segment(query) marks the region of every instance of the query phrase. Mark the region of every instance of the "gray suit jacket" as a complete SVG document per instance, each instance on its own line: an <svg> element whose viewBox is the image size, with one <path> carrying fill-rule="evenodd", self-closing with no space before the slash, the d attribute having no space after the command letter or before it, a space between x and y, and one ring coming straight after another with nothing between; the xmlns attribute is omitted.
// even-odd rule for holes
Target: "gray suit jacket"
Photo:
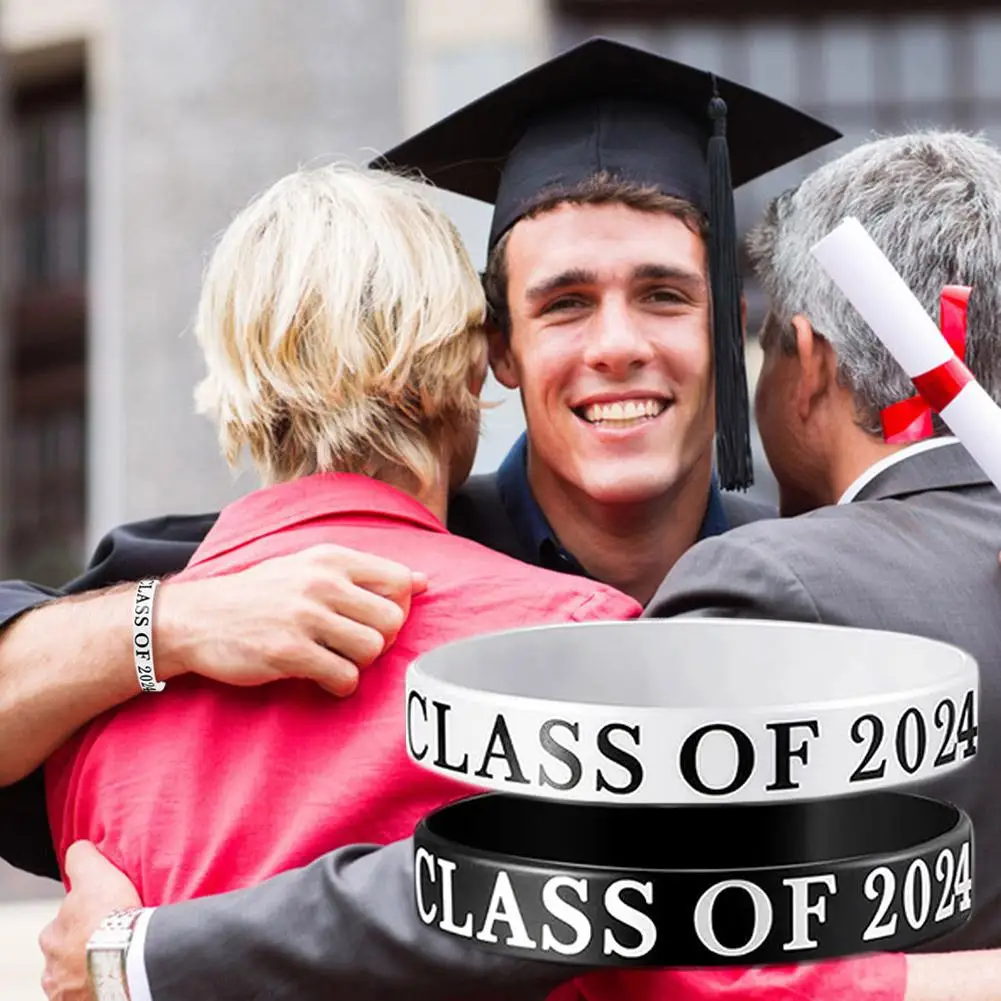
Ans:
<svg viewBox="0 0 1001 1001"><path fill-rule="evenodd" d="M990 862L1001 814L987 779L1001 768L1001 574L996 561L1001 538L1001 498L959 445L908 458L870 483L856 503L791 520L755 523L697 545L676 567L651 606L652 614L710 614L797 619L901 630L948 640L969 649L980 661L983 676L980 751L973 765L927 791L962 804L973 815L977 828L977 915L951 946L1001 946L1001 866ZM420 925L413 902L411 844L403 842L383 848L352 846L255 888L158 909L149 925L146 959L154 1001L181 1001L200 996L217 1001L343 999L347 1001L427 1001L454 998L539 1000L577 970L490 957Z"/></svg>
<svg viewBox="0 0 1001 1001"><path fill-rule="evenodd" d="M691 614L804 621L903 632L948 642L969 651L979 662L981 695L977 757L966 767L933 782L913 785L909 790L954 803L969 812L975 828L975 914L963 929L926 947L924 951L1001 947L1001 800L993 785L1001 771L1001 570L997 564L1001 538L1001 496L959 443L910 456L873 478L851 504L825 508L799 518L755 523L697 545L678 562L645 613L662 617Z"/></svg>

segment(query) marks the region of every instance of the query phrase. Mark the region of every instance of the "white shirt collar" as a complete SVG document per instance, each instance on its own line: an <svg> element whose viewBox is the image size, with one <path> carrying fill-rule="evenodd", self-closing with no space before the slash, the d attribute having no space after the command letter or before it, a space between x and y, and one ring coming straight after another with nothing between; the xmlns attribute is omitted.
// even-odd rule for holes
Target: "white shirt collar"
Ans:
<svg viewBox="0 0 1001 1001"><path fill-rule="evenodd" d="M957 442L957 438L953 436L944 436L918 442L908 446L876 462L863 472L847 489L838 501L839 505L850 503L868 483L885 470L902 461L912 456Z"/></svg>

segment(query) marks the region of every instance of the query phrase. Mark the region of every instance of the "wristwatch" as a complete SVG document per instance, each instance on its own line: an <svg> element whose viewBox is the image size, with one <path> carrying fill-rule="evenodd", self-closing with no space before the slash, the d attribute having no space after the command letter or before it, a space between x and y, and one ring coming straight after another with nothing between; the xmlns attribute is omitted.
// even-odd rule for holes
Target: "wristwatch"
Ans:
<svg viewBox="0 0 1001 1001"><path fill-rule="evenodd" d="M88 941L86 949L89 979L96 1001L131 1001L126 974L126 960L134 929L142 908L135 907L113 912L104 919Z"/></svg>

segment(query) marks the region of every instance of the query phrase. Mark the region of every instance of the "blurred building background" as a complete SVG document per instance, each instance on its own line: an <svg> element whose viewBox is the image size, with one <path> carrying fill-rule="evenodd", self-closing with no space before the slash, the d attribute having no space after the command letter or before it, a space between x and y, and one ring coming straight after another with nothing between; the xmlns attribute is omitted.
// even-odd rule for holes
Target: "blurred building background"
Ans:
<svg viewBox="0 0 1001 1001"><path fill-rule="evenodd" d="M254 485L249 475L235 480L224 470L208 423L192 414L191 389L200 373L197 347L187 334L205 254L214 237L251 196L297 165L340 157L358 159L392 144L549 55L596 33L620 38L759 88L829 120L847 133L844 142L760 180L738 194L739 221L745 227L773 195L828 157L874 134L933 124L981 130L1001 143L1001 11L996 3L955 2L949 7L919 0L819 0L812 7L789 0L550 0L295 0L0 0L0 159L4 165L0 203L0 574L57 583L76 573L99 534L116 523L161 513L211 510ZM52 904L0 906L0 996L5 1001L39 998L35 936ZM516 397L490 413L477 468L493 469L523 425ZM490 209L447 195L446 201L481 266ZM58 894L57 887L0 870L0 901ZM769 496L774 488L758 454L759 492ZM762 316L760 296L751 283L751 330ZM752 379L758 360L752 339L748 349ZM510 397L493 384L494 398Z"/></svg>

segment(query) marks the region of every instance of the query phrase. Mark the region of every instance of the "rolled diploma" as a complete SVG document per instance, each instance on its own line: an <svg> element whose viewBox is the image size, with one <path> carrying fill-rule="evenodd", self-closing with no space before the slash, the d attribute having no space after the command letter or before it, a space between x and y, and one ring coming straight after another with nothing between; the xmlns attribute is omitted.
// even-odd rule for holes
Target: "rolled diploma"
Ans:
<svg viewBox="0 0 1001 1001"><path fill-rule="evenodd" d="M811 249L814 256L910 378L919 377L955 357L952 350L939 329L889 261L855 218L848 218ZM940 412L940 416L996 486L1001 490L1001 411L980 384L972 379Z"/></svg>

